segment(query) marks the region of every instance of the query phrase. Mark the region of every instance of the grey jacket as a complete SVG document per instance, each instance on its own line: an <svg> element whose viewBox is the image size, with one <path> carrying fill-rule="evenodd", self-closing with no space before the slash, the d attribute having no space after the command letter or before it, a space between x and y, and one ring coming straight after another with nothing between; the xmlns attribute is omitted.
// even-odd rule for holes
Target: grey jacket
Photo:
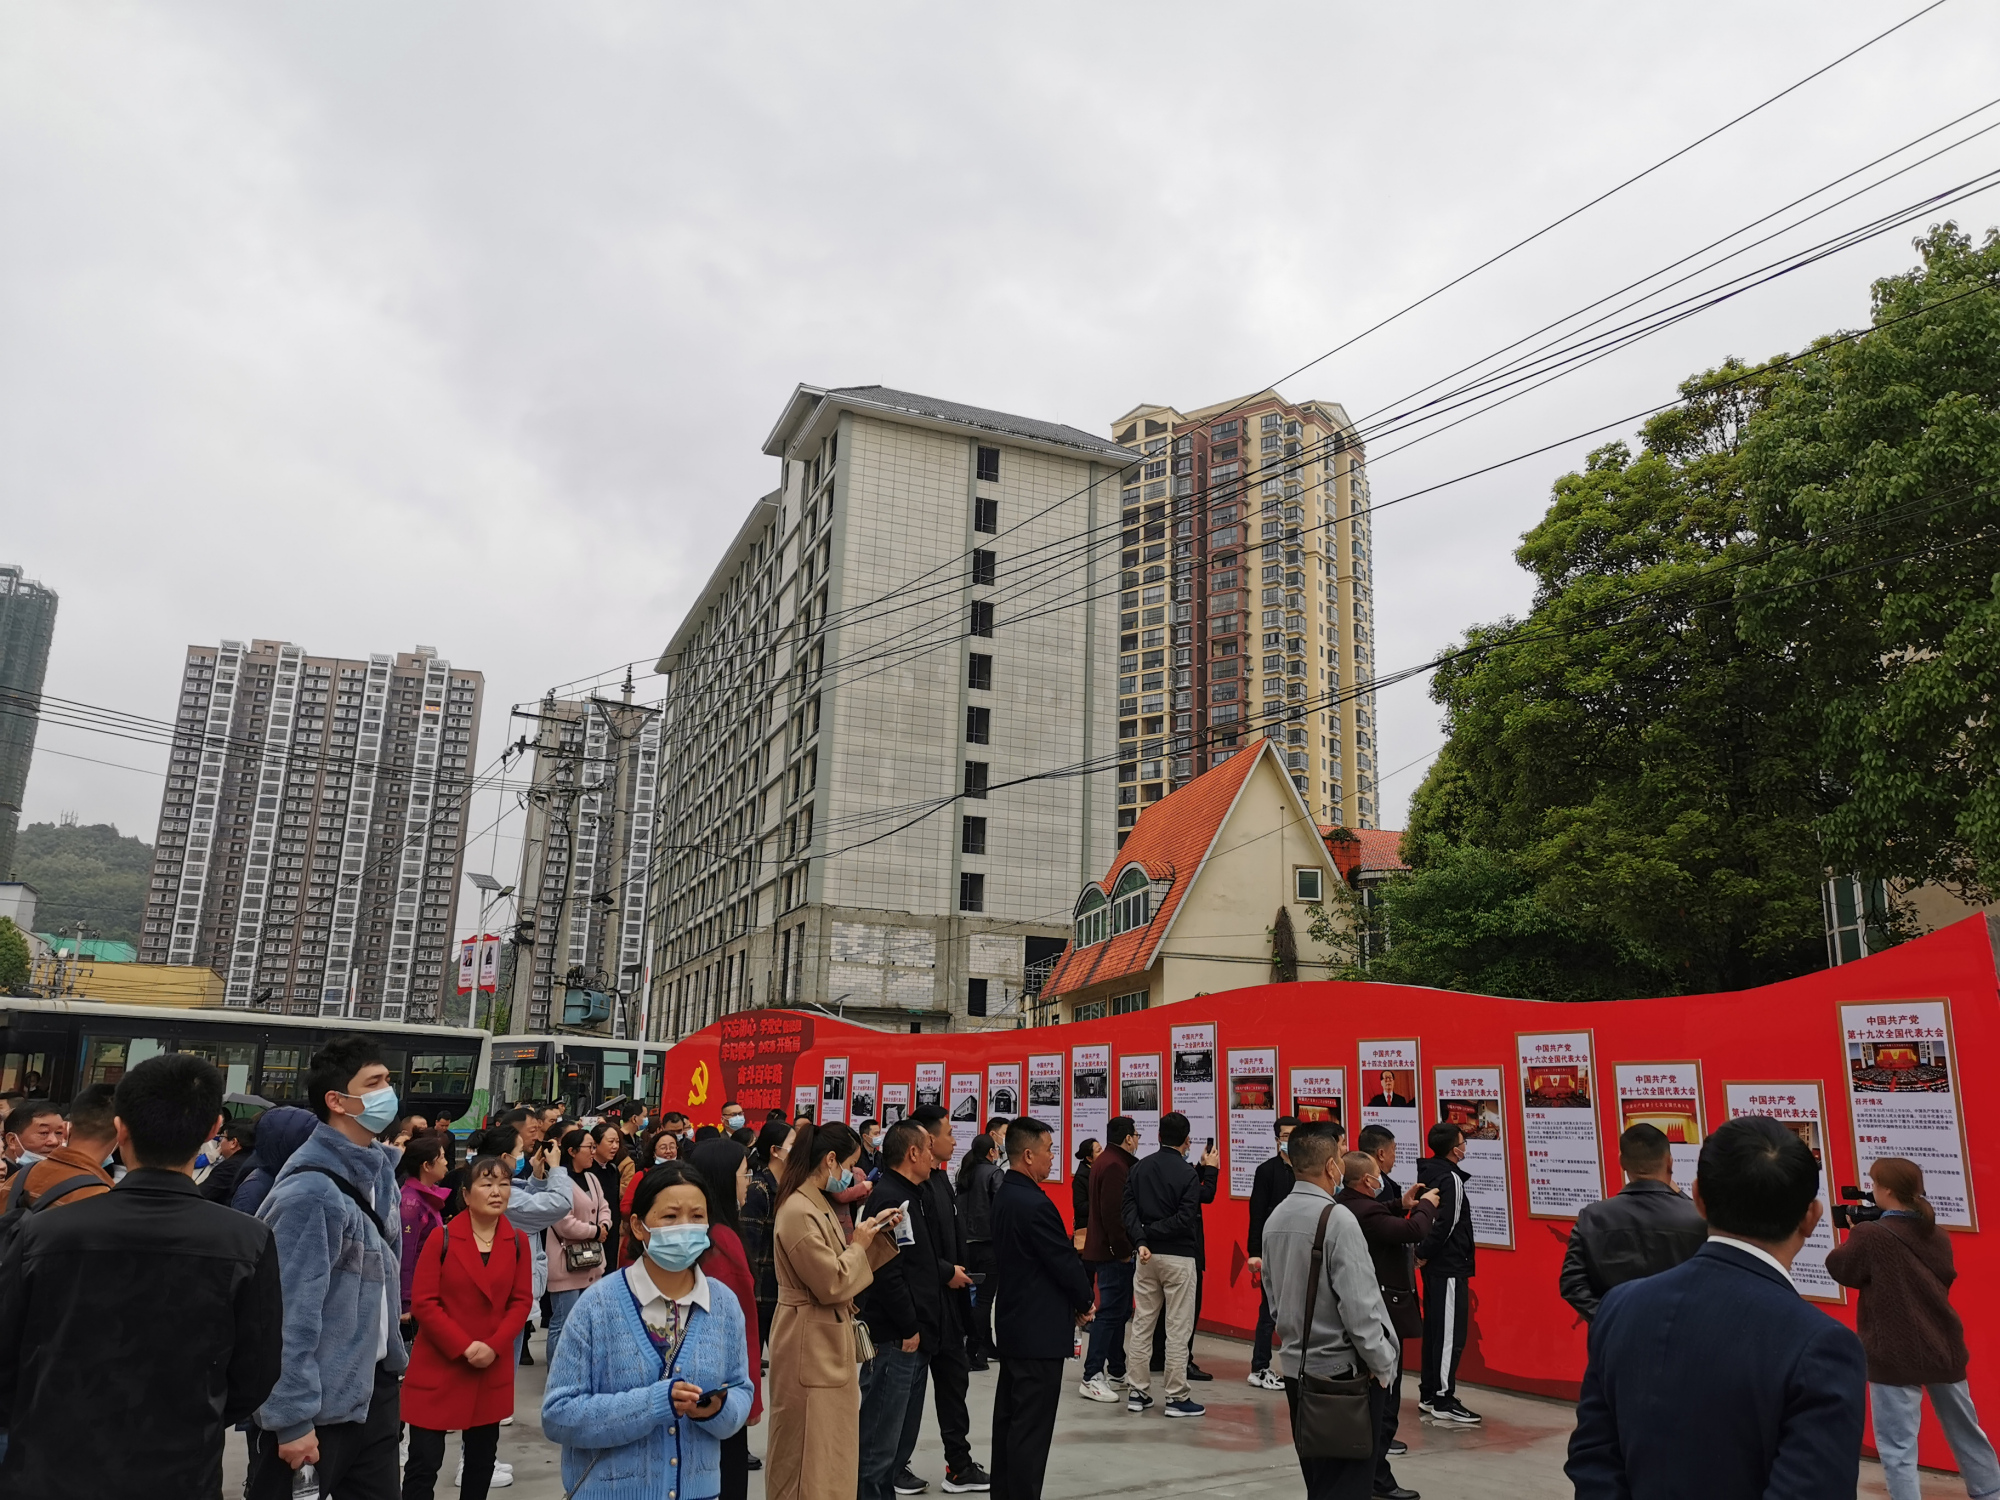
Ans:
<svg viewBox="0 0 2000 1500"><path fill-rule="evenodd" d="M1398 1343L1379 1289L1374 1265L1357 1219L1321 1188L1301 1177L1290 1194L1274 1208L1262 1231L1265 1292L1271 1303L1281 1344L1278 1354L1284 1376L1300 1375L1300 1349L1304 1348L1306 1368L1315 1375L1350 1374L1362 1362L1379 1383L1392 1379L1398 1364ZM1320 1288L1309 1338L1303 1328L1310 1275L1313 1241L1321 1214L1331 1206L1324 1243L1326 1282Z"/></svg>
<svg viewBox="0 0 2000 1500"><path fill-rule="evenodd" d="M572 1183L566 1167L558 1164L550 1167L547 1177L540 1180L527 1176L513 1178L506 1215L509 1223L527 1235L532 1249L532 1297L538 1301L546 1289L547 1263L544 1231L568 1216L574 1209Z"/></svg>

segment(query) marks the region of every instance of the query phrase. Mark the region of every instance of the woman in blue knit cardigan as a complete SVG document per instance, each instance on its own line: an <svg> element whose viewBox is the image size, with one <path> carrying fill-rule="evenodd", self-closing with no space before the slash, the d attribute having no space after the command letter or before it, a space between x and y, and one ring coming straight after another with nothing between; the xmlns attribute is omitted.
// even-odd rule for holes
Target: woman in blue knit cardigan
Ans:
<svg viewBox="0 0 2000 1500"><path fill-rule="evenodd" d="M542 1413L543 1433L562 1445L561 1479L572 1500L714 1500L720 1493L720 1444L745 1426L753 1400L741 1309L730 1289L704 1276L696 1264L708 1246L706 1193L692 1166L673 1161L651 1169L636 1190L626 1228L640 1251L630 1266L588 1288L571 1311L548 1381Z"/></svg>

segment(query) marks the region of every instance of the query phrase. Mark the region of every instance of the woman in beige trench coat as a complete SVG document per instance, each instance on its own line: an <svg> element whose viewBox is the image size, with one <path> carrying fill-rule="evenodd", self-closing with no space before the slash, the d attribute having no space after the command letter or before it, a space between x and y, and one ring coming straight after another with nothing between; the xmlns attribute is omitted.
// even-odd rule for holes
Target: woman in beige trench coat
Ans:
<svg viewBox="0 0 2000 1500"><path fill-rule="evenodd" d="M895 1209L857 1223L849 1244L825 1190L845 1187L861 1151L860 1139L848 1127L833 1122L813 1130L809 1149L801 1129L787 1160L773 1223L773 1259L779 1298L768 1342L770 1364L766 1396L770 1425L764 1471L767 1500L855 1500L858 1472L858 1422L861 1399L855 1343L853 1298L872 1282L874 1270L898 1252L893 1237L883 1234L901 1214Z"/></svg>

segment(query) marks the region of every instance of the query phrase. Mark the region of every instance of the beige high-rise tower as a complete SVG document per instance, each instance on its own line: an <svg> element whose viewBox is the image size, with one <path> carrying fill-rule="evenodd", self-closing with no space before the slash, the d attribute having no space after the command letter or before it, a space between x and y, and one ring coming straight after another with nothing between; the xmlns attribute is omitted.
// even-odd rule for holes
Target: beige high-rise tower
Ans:
<svg viewBox="0 0 2000 1500"><path fill-rule="evenodd" d="M1111 424L1114 440L1143 454L1144 464L1123 487L1118 702L1118 825L1121 840L1140 810L1260 735L1283 746L1286 769L1321 822L1364 828L1377 826L1371 539L1364 451L1342 406L1317 400L1293 404L1270 390L1187 412L1144 403Z"/></svg>

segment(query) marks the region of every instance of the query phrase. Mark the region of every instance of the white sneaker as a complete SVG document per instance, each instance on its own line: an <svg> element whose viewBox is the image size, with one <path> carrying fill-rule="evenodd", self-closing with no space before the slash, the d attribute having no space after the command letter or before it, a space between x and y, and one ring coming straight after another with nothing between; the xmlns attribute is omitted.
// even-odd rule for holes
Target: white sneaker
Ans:
<svg viewBox="0 0 2000 1500"><path fill-rule="evenodd" d="M1114 1389L1104 1374L1100 1373L1079 1384L1079 1394L1089 1400L1106 1403L1115 1403L1122 1399L1120 1392Z"/></svg>
<svg viewBox="0 0 2000 1500"><path fill-rule="evenodd" d="M513 1415L508 1415L500 1420L499 1425L504 1427L514 1425L515 1419Z"/></svg>
<svg viewBox="0 0 2000 1500"><path fill-rule="evenodd" d="M513 1482L513 1473L511 1465L496 1461L492 1478L489 1482L489 1488L503 1488L511 1486ZM462 1457L453 1481L455 1487L462 1487L463 1481L464 1463Z"/></svg>
<svg viewBox="0 0 2000 1500"><path fill-rule="evenodd" d="M1273 1391L1281 1391L1285 1389L1283 1379L1273 1371L1267 1368L1251 1371L1247 1377L1247 1384L1254 1388Z"/></svg>

